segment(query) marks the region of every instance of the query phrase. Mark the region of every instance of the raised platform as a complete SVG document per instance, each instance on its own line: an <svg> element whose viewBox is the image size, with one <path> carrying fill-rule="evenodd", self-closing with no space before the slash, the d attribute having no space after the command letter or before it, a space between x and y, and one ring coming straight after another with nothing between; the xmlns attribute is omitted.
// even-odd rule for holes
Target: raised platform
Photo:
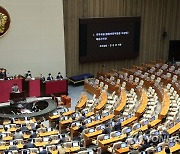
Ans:
<svg viewBox="0 0 180 154"><path fill-rule="evenodd" d="M94 75L89 73L85 73L87 74L76 75L78 76L73 76L69 78L69 82L74 84L74 85L79 83L83 83L85 79L94 78Z"/></svg>

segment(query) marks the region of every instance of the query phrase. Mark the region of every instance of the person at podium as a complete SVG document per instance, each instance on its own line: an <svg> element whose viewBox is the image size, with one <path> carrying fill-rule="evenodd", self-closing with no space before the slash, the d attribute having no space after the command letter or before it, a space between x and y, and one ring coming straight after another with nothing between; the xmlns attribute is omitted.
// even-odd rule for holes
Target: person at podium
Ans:
<svg viewBox="0 0 180 154"><path fill-rule="evenodd" d="M58 80L62 80L63 78L63 77L60 72L59 72L56 78Z"/></svg>
<svg viewBox="0 0 180 154"><path fill-rule="evenodd" d="M49 81L53 80L53 78L51 74L52 73L49 73L47 79Z"/></svg>
<svg viewBox="0 0 180 154"><path fill-rule="evenodd" d="M20 92L17 84L14 84L12 88L12 93L19 93Z"/></svg>

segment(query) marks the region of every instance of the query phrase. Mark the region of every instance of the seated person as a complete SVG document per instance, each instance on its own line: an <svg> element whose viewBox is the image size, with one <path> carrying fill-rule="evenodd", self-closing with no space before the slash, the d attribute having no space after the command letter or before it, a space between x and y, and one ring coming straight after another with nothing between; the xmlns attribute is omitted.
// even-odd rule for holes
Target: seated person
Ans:
<svg viewBox="0 0 180 154"><path fill-rule="evenodd" d="M49 73L47 79L49 81L53 80L53 78L51 74L52 73Z"/></svg>
<svg viewBox="0 0 180 154"><path fill-rule="evenodd" d="M43 81L45 81L45 78L42 73L40 76L40 79Z"/></svg>
<svg viewBox="0 0 180 154"><path fill-rule="evenodd" d="M1 68L0 71L0 79L4 80L6 77L6 70L3 68Z"/></svg>
<svg viewBox="0 0 180 154"><path fill-rule="evenodd" d="M27 71L26 75L25 73L25 78L31 79L32 78L31 71Z"/></svg>
<svg viewBox="0 0 180 154"><path fill-rule="evenodd" d="M56 78L57 79L63 79L63 77L60 72L59 72Z"/></svg>
<svg viewBox="0 0 180 154"><path fill-rule="evenodd" d="M13 88L12 86L12 93L19 93L19 89L17 84L14 84Z"/></svg>

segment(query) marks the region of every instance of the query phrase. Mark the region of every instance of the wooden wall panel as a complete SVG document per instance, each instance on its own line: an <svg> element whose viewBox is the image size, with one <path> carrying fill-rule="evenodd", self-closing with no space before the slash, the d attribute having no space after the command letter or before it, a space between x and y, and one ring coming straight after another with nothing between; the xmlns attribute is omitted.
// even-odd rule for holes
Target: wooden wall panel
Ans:
<svg viewBox="0 0 180 154"><path fill-rule="evenodd" d="M138 65L142 63L145 63L151 60L155 60L160 59L167 60L168 55L169 41L175 39L180 39L180 0L63 0L64 10L64 16L65 38L65 43L67 75L69 76L76 75L87 72L95 74L99 71L103 70L108 71L114 68L115 69L119 70L124 67L129 67L133 65ZM79 18L98 17L116 17L118 16L141 16L141 27L140 50L140 54L138 58L130 60L121 60L109 61L90 63L85 63L83 64L79 63ZM165 30L167 32L167 36L163 38L162 35Z"/></svg>

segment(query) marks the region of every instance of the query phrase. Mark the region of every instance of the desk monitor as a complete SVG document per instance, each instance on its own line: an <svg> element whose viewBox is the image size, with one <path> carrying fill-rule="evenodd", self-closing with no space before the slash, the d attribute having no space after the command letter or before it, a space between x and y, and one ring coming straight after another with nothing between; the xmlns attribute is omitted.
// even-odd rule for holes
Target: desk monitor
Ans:
<svg viewBox="0 0 180 154"><path fill-rule="evenodd" d="M68 120L68 117L66 116L65 115L64 120Z"/></svg>
<svg viewBox="0 0 180 154"><path fill-rule="evenodd" d="M173 142L172 140L169 144L169 147L173 147L175 144L174 140Z"/></svg>
<svg viewBox="0 0 180 154"><path fill-rule="evenodd" d="M110 136L109 135L105 135L104 138L104 140L106 140L110 138Z"/></svg>
<svg viewBox="0 0 180 154"><path fill-rule="evenodd" d="M90 119L85 120L88 122L86 123L91 123L92 120Z"/></svg>
<svg viewBox="0 0 180 154"><path fill-rule="evenodd" d="M48 137L44 137L43 140L44 142L48 142L49 138Z"/></svg>
<svg viewBox="0 0 180 154"><path fill-rule="evenodd" d="M105 129L105 125L101 125L101 130L104 129Z"/></svg>
<svg viewBox="0 0 180 154"><path fill-rule="evenodd" d="M100 120L101 118L100 114L99 116L98 114L96 117L96 120Z"/></svg>
<svg viewBox="0 0 180 154"><path fill-rule="evenodd" d="M163 151L162 150L162 146L158 146L160 147L157 147L156 151L159 152Z"/></svg>
<svg viewBox="0 0 180 154"><path fill-rule="evenodd" d="M131 118L131 114L128 114L127 119Z"/></svg>
<svg viewBox="0 0 180 154"><path fill-rule="evenodd" d="M172 121L169 125L170 128L174 126L174 123Z"/></svg>
<svg viewBox="0 0 180 154"><path fill-rule="evenodd" d="M78 147L79 145L79 143L77 142L73 142L72 145L74 147Z"/></svg>
<svg viewBox="0 0 180 154"><path fill-rule="evenodd" d="M145 120L144 123L144 125L148 125L149 121L147 120Z"/></svg>
<svg viewBox="0 0 180 154"><path fill-rule="evenodd" d="M180 118L179 117L176 121L176 123L179 123L180 122Z"/></svg>
<svg viewBox="0 0 180 154"><path fill-rule="evenodd" d="M53 116L55 116L59 114L57 112L53 112Z"/></svg>
<svg viewBox="0 0 180 154"><path fill-rule="evenodd" d="M159 135L159 133L160 132L156 131L155 130L154 135L158 136L156 135Z"/></svg>
<svg viewBox="0 0 180 154"><path fill-rule="evenodd" d="M130 133L131 132L131 128L130 127L126 129L126 133Z"/></svg>
<svg viewBox="0 0 180 154"><path fill-rule="evenodd" d="M141 126L141 124L137 124L136 127L136 129L139 129Z"/></svg>
<svg viewBox="0 0 180 154"><path fill-rule="evenodd" d="M115 124L113 120L110 124L110 126L114 127Z"/></svg>
<svg viewBox="0 0 180 154"><path fill-rule="evenodd" d="M87 114L88 112L88 110L85 110L84 113Z"/></svg>
<svg viewBox="0 0 180 154"><path fill-rule="evenodd" d="M105 117L109 115L109 112L106 112L104 115Z"/></svg>
<svg viewBox="0 0 180 154"><path fill-rule="evenodd" d="M151 121L154 121L155 120L155 116L154 115L151 119Z"/></svg>
<svg viewBox="0 0 180 154"><path fill-rule="evenodd" d="M123 122L124 121L124 117L121 117L119 120L119 122Z"/></svg>
<svg viewBox="0 0 180 154"><path fill-rule="evenodd" d="M124 142L122 143L121 144L121 148L124 148L128 145Z"/></svg>
<svg viewBox="0 0 180 154"><path fill-rule="evenodd" d="M116 136L120 136L122 134L119 132L120 131L116 132Z"/></svg>
<svg viewBox="0 0 180 154"><path fill-rule="evenodd" d="M76 122L75 124L76 126L80 126L81 125L80 122Z"/></svg>
<svg viewBox="0 0 180 154"><path fill-rule="evenodd" d="M53 131L53 128L48 128L47 131L49 132Z"/></svg>
<svg viewBox="0 0 180 154"><path fill-rule="evenodd" d="M91 133L95 131L92 127L90 130L89 128L89 133Z"/></svg>

